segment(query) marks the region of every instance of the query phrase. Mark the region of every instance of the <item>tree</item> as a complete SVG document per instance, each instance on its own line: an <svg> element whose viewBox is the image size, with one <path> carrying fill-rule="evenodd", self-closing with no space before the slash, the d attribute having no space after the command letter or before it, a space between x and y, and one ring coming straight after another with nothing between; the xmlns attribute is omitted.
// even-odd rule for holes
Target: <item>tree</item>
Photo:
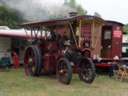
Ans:
<svg viewBox="0 0 128 96"><path fill-rule="evenodd" d="M127 23L124 27L124 31L127 35L128 33L128 25Z"/></svg>
<svg viewBox="0 0 128 96"><path fill-rule="evenodd" d="M13 9L8 8L4 6L0 6L0 25L3 26L4 25L5 26L9 26L11 28L16 28L19 23L23 22L23 19L20 13L17 11Z"/></svg>
<svg viewBox="0 0 128 96"><path fill-rule="evenodd" d="M77 7L77 11L79 15L83 15L87 14L87 11L83 9L79 4Z"/></svg>
<svg viewBox="0 0 128 96"><path fill-rule="evenodd" d="M76 2L75 0L69 0L69 3L70 7L75 8L77 7Z"/></svg>

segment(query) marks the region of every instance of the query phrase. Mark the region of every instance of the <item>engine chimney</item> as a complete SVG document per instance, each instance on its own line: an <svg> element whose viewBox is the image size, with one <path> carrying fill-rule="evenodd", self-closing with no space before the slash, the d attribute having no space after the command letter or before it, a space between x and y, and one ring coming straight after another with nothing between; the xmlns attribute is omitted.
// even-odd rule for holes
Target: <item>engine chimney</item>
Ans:
<svg viewBox="0 0 128 96"><path fill-rule="evenodd" d="M69 12L69 17L73 17L77 16L77 12Z"/></svg>

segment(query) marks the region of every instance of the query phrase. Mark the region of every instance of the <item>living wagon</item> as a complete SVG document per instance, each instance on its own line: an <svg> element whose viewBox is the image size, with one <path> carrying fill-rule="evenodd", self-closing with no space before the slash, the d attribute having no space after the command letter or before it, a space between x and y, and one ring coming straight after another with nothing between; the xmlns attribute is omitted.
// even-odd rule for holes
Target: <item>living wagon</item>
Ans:
<svg viewBox="0 0 128 96"><path fill-rule="evenodd" d="M102 27L101 46L102 44L101 55L102 58L101 63L100 61L97 65L96 63L97 68L104 69L111 69L112 65L115 60L123 61L125 61L121 59L122 57L122 46L123 30L123 24L121 23L120 22L107 20L107 22L106 20L103 27Z"/></svg>
<svg viewBox="0 0 128 96"><path fill-rule="evenodd" d="M102 51L103 49L102 53L102 57L105 58L110 58L112 59L116 56L120 57L118 58L122 57L122 43L123 29L123 24L119 22L113 21L106 21L105 24L102 29Z"/></svg>

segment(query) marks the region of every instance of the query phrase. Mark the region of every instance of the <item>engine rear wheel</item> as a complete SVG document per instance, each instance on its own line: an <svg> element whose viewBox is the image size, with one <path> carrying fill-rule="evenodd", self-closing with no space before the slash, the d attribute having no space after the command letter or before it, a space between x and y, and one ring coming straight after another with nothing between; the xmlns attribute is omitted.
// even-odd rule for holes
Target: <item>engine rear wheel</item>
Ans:
<svg viewBox="0 0 128 96"><path fill-rule="evenodd" d="M57 68L57 77L60 82L68 85L69 84L70 84L72 77L72 68L70 62L69 63L68 59L64 58L62 58L58 61Z"/></svg>
<svg viewBox="0 0 128 96"><path fill-rule="evenodd" d="M38 73L37 71L39 77L39 74L40 76L43 69L43 63L41 49L40 51L39 47L35 46L36 52L37 52L38 60L38 65L37 63L38 71L37 69Z"/></svg>
<svg viewBox="0 0 128 96"><path fill-rule="evenodd" d="M93 62L91 62L93 61L87 58L86 58L84 59L83 59L80 61L79 68L78 72L80 80L84 81L86 83L91 84L94 80L96 75L95 70L95 66Z"/></svg>
<svg viewBox="0 0 128 96"><path fill-rule="evenodd" d="M31 46L27 48L25 54L24 61L25 65L24 66L26 75L31 76L39 76L40 75L42 63L41 62L41 57L39 56L41 56L38 49L37 50L37 46Z"/></svg>

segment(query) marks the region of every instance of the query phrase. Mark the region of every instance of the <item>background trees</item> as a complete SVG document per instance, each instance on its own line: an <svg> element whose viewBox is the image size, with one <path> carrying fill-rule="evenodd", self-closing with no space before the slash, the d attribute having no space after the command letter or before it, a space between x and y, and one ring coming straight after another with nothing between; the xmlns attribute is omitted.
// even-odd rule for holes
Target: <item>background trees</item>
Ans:
<svg viewBox="0 0 128 96"><path fill-rule="evenodd" d="M124 29L124 31L127 35L128 33L128 24L125 24Z"/></svg>
<svg viewBox="0 0 128 96"><path fill-rule="evenodd" d="M19 23L23 22L23 19L21 14L17 11L13 9L8 8L5 6L0 6L0 26L4 26L2 25L7 26L9 26L11 28L16 28Z"/></svg>

